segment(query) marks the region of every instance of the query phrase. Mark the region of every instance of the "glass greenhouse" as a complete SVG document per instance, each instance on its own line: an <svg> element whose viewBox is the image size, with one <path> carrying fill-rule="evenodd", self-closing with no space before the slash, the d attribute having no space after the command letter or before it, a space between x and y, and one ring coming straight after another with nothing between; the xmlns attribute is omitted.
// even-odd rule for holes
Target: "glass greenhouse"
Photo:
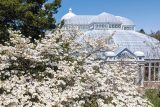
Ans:
<svg viewBox="0 0 160 107"><path fill-rule="evenodd" d="M135 31L135 25L132 20L129 19L124 17L112 15L112 14L104 12L98 15L77 15L72 12L72 9L69 9L69 12L62 17L62 19L65 23L63 27L63 30L67 30L68 31L74 29L75 29L79 30L83 32L83 34L80 38L81 42L83 39L88 38L88 37L96 40L97 39L101 37L105 37L111 35L112 35L112 43L116 45L117 47L113 52L109 51L104 54L106 54L108 63L111 63L117 61L123 61L127 62L132 61L138 62L139 64L140 69L138 73L139 75L138 79L138 83L142 86L155 85L159 84L160 87L160 41L157 40L151 37L144 34L139 33Z"/></svg>

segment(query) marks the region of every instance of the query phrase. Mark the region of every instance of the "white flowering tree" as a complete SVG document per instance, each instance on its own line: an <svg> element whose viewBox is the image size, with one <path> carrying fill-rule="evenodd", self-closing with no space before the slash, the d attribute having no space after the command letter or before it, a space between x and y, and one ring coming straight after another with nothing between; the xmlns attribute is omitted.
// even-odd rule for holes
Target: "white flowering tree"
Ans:
<svg viewBox="0 0 160 107"><path fill-rule="evenodd" d="M50 34L40 41L38 41L34 44L30 43L29 39L23 37L20 32L16 32L10 31L11 37L11 41L5 46L1 45L0 52L0 94L0 106L3 107L69 107L148 107L152 106L137 90L137 86L134 85L134 81L136 76L136 72L138 68L136 64L131 64L125 65L117 63L113 64L107 64L103 59L95 60L97 55L95 55L98 50L97 46L99 47L99 51L102 50L113 49L105 44L104 45L103 38L101 42L99 40L95 42L88 40L85 45L77 43L76 40L77 36L80 35L78 32L74 31L67 33L57 29L54 33ZM86 46L86 45L90 47L91 51L84 51Z"/></svg>

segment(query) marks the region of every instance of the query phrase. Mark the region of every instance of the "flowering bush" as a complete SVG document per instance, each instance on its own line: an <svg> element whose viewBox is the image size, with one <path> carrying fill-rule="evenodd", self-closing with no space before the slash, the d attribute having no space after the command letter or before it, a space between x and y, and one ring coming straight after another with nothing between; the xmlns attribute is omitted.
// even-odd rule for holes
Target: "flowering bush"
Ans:
<svg viewBox="0 0 160 107"><path fill-rule="evenodd" d="M29 39L23 37L20 32L16 32L10 31L11 37L11 41L8 45L4 46L1 45L0 54L0 79L1 77L0 85L1 83L0 92L0 106L3 107L22 107L20 106L29 107L94 107L149 107L152 105L137 91L137 87L134 83L136 75L136 72L138 68L137 64L125 64L117 63L111 64L105 63L105 61L101 59L97 60L96 55L97 49L103 50L107 49L111 49L113 47L105 46L103 42L94 42L86 40L86 44L81 44L75 41L80 34L74 31L70 32L63 32L60 30L56 30L55 32L47 36L39 42L37 40L35 44L30 43ZM91 51L84 51L86 46L88 46Z"/></svg>

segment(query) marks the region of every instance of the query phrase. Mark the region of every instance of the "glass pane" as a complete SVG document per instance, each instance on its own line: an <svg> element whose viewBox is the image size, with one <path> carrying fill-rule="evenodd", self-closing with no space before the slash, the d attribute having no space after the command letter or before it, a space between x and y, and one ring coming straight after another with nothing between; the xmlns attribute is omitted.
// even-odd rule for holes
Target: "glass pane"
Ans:
<svg viewBox="0 0 160 107"><path fill-rule="evenodd" d="M151 62L151 66L154 66L156 64L152 63Z"/></svg>
<svg viewBox="0 0 160 107"><path fill-rule="evenodd" d="M158 61L155 65L155 66L159 66L159 65Z"/></svg>
<svg viewBox="0 0 160 107"><path fill-rule="evenodd" d="M155 68L155 81L158 81L158 68Z"/></svg>
<svg viewBox="0 0 160 107"><path fill-rule="evenodd" d="M149 72L149 68L147 67L145 67L144 80L144 81L148 81Z"/></svg>
<svg viewBox="0 0 160 107"><path fill-rule="evenodd" d="M154 81L154 67L151 67L151 81Z"/></svg>
<svg viewBox="0 0 160 107"><path fill-rule="evenodd" d="M149 63L146 63L145 66L149 66Z"/></svg>

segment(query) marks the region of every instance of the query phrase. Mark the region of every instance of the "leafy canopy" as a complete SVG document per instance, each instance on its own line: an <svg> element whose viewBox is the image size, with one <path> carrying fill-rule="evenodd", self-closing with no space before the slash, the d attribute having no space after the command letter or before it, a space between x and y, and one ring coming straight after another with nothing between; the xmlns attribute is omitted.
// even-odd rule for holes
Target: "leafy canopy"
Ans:
<svg viewBox="0 0 160 107"><path fill-rule="evenodd" d="M14 30L20 30L22 34L26 36L27 37L31 36L31 40L34 41L34 39L38 39L44 36L45 31L48 30L54 29L56 27L55 22L55 18L54 20L53 14L55 14L57 13L57 9L61 6L61 0L54 0L51 2L46 2L49 0L0 0L0 43L4 43L5 41L9 40L9 35L7 29L10 28Z"/></svg>

